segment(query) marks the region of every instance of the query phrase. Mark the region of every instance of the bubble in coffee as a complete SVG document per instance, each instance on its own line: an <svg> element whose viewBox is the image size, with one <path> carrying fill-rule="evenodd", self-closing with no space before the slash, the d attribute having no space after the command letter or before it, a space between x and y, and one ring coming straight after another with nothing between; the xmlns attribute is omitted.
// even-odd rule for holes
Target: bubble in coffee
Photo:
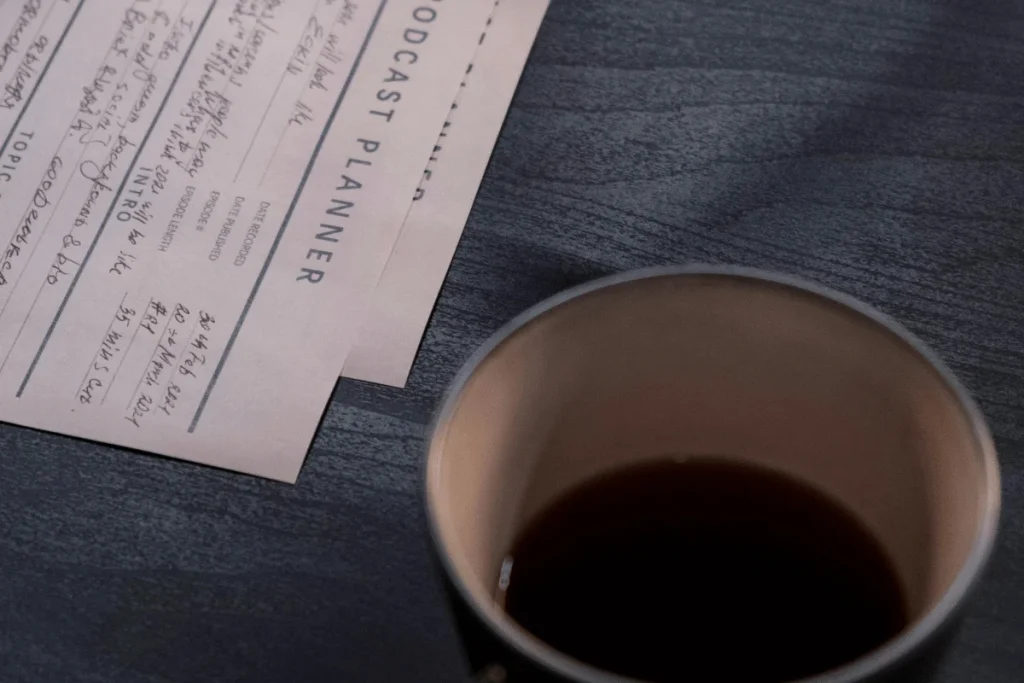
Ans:
<svg viewBox="0 0 1024 683"><path fill-rule="evenodd" d="M758 467L708 457L636 465L585 483L556 501L524 529L512 546L498 587L498 600L513 620L557 650L600 669L654 683L701 680L753 683L785 683L836 668L882 645L903 630L908 618L899 579L880 545L851 514L821 493L789 477Z"/></svg>

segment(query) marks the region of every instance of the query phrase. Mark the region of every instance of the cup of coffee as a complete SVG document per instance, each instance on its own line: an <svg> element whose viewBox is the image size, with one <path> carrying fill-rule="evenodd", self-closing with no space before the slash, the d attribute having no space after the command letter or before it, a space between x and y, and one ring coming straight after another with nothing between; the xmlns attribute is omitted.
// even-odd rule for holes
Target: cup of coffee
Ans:
<svg viewBox="0 0 1024 683"><path fill-rule="evenodd" d="M851 298L794 279L741 268L682 267L624 273L567 291L518 316L480 349L458 375L431 432L426 470L426 503L431 536L472 668L479 680L497 683L664 683L677 681L842 683L926 679L994 545L1000 494L998 463L984 418L949 370L901 326Z"/></svg>

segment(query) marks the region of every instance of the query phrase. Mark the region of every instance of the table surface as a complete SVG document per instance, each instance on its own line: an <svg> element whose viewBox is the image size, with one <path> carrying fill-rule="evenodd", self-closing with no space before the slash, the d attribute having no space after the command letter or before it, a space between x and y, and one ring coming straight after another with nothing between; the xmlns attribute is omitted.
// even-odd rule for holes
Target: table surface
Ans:
<svg viewBox="0 0 1024 683"><path fill-rule="evenodd" d="M743 264L804 276L860 298L901 320L935 349L971 388L992 426L1002 465L1004 509L999 546L941 678L942 683L1002 683L1020 679L1024 663L1024 236L1020 229L1024 171L1024 7L993 1L789 0L553 0L406 390L340 382L296 487L5 425L0 430L0 679L1 683L462 682L458 644L428 558L419 493L423 429L447 383L470 351L512 315L567 286L631 267L694 262Z"/></svg>

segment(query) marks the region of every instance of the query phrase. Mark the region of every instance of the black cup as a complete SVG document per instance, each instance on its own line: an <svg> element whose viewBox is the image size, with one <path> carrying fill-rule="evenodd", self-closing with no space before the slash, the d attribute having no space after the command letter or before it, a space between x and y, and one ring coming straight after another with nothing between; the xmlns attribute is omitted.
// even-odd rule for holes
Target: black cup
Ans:
<svg viewBox="0 0 1024 683"><path fill-rule="evenodd" d="M494 598L501 564L517 533L552 501L589 478L666 453L721 453L794 476L837 500L858 517L887 552L903 585L911 623L891 641L847 664L799 683L851 683L928 680L993 549L1000 502L998 463L985 420L956 378L926 347L895 322L851 298L794 279L741 268L681 267L624 273L569 290L525 312L503 328L473 356L456 378L431 431L426 465L426 505L434 548L474 676L489 683L641 683L598 669L560 653L525 631L504 613ZM736 642L736 656L743 656L743 642ZM685 674L685 642L679 664Z"/></svg>

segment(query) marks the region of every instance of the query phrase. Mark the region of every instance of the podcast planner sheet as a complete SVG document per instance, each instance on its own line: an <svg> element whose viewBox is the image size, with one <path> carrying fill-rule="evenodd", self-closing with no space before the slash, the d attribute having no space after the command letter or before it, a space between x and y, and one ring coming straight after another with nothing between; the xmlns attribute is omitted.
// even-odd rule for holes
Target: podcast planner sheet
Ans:
<svg viewBox="0 0 1024 683"><path fill-rule="evenodd" d="M343 376L395 386L405 385L433 306L455 251L524 66L549 3L545 0L517 0L497 3L440 136L397 241L372 297L355 346L346 358Z"/></svg>
<svg viewBox="0 0 1024 683"><path fill-rule="evenodd" d="M493 0L9 0L0 7L0 262L0 420L293 482L357 331L360 303L372 292L400 231L412 197L494 5Z"/></svg>

